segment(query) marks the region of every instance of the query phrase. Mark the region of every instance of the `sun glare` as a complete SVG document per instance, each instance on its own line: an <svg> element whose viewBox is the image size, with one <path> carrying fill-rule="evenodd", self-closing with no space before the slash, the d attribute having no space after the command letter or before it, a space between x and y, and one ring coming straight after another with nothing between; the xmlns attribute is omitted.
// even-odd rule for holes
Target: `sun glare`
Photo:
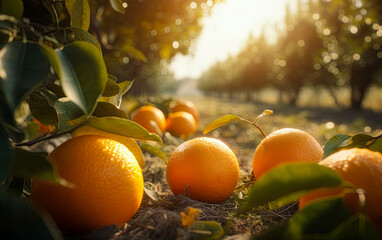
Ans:
<svg viewBox="0 0 382 240"><path fill-rule="evenodd" d="M258 36L264 29L268 42L274 42L276 37L274 30L275 24L279 28L283 28L283 21L287 4L289 4L292 10L296 4L296 0L226 0L225 2L217 3L212 10L211 15L207 17L203 20L203 29L201 35L192 47L191 54L185 56L180 54L176 55L169 68L174 74L175 79L192 78L197 78L214 63L226 59L229 55L233 55L240 51L250 35Z"/></svg>

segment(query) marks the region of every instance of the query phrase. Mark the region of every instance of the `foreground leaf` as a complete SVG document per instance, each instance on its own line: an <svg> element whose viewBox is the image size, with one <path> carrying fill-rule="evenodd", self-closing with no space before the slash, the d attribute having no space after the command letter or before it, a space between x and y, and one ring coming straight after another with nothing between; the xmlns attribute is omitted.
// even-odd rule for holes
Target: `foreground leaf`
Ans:
<svg viewBox="0 0 382 240"><path fill-rule="evenodd" d="M90 43L79 41L75 42L55 51L51 48L45 47L45 51L51 62L60 80L62 88L66 96L78 106L85 114L89 115L94 109L98 98L102 95L107 81L107 70L99 49Z"/></svg>
<svg viewBox="0 0 382 240"><path fill-rule="evenodd" d="M0 62L3 64L0 73L1 86L6 99L13 112L19 104L26 96L40 85L49 72L49 67L50 67L48 58L44 55L43 51L39 44L29 42L25 43L21 41L14 41L7 44L0 50Z"/></svg>
<svg viewBox="0 0 382 240"><path fill-rule="evenodd" d="M65 0L65 4L71 18L71 25L72 27L81 28L87 31L89 29L90 23L90 10L89 5L87 0Z"/></svg>
<svg viewBox="0 0 382 240"><path fill-rule="evenodd" d="M255 207L271 202L277 201L281 204L285 204L293 202L306 193L314 189L319 188L339 186L344 184L342 177L335 171L326 167L313 163L300 162L298 163L291 163L281 164L263 175L260 179L256 181L249 191L247 202L240 208L240 212L248 211Z"/></svg>
<svg viewBox="0 0 382 240"><path fill-rule="evenodd" d="M15 17L16 18L21 18L23 14L24 9L23 2L20 0L3 0L1 1L0 2L0 14L3 14Z"/></svg>
<svg viewBox="0 0 382 240"><path fill-rule="evenodd" d="M140 140L149 140L158 142L162 143L162 139L156 134L148 132L145 128L138 124L130 120L122 118L114 117L105 117L99 118L95 117L91 117L88 122L91 126L103 131L104 131Z"/></svg>
<svg viewBox="0 0 382 240"><path fill-rule="evenodd" d="M298 212L286 223L274 228L267 232L256 237L256 239L265 240L269 240L278 239L282 240L297 239L333 240L347 240L352 239L357 240L361 239L368 240L376 240L380 239L380 235L371 221L366 216L358 214L350 216L351 214L340 197L333 197L311 203Z"/></svg>
<svg viewBox="0 0 382 240"><path fill-rule="evenodd" d="M234 121L243 119L235 115L231 114L227 114L219 118L208 124L205 128L203 132L203 134L206 134L215 129L222 126Z"/></svg>
<svg viewBox="0 0 382 240"><path fill-rule="evenodd" d="M191 227L191 232L197 234L196 240L217 240L221 239L224 235L224 231L220 224L218 222L212 221L195 221Z"/></svg>
<svg viewBox="0 0 382 240"><path fill-rule="evenodd" d="M324 147L324 153L322 159L323 159L332 154L336 152L341 145L342 144L351 137L350 135L340 134L333 136L332 138L328 140Z"/></svg>
<svg viewBox="0 0 382 240"><path fill-rule="evenodd" d="M12 173L14 176L32 178L38 178L56 182L62 185L69 186L71 185L65 180L59 177L56 173L53 167L50 163L46 158L47 153L37 152L32 152L18 148L13 149Z"/></svg>
<svg viewBox="0 0 382 240"><path fill-rule="evenodd" d="M52 220L46 218L39 215L35 209L31 206L24 202L19 198L8 195L2 187L0 187L0 230L2 239L62 239L60 232L53 222Z"/></svg>
<svg viewBox="0 0 382 240"><path fill-rule="evenodd" d="M160 158L167 164L168 162L166 154L161 150L160 149L153 146L149 144L142 144L141 143L140 148Z"/></svg>
<svg viewBox="0 0 382 240"><path fill-rule="evenodd" d="M77 105L68 98L64 97L59 99L54 103L54 107L57 113L58 119L58 130L61 131L67 131L72 129L76 127L76 124L73 124L73 120L77 119L83 116L83 112L79 109Z"/></svg>

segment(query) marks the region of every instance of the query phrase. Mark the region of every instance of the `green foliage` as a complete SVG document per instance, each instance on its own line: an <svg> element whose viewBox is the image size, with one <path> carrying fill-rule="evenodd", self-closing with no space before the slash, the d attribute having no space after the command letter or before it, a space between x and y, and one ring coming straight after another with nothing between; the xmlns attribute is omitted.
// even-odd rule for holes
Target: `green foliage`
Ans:
<svg viewBox="0 0 382 240"><path fill-rule="evenodd" d="M380 239L379 234L371 221L364 215L351 215L349 211L340 198L332 198L312 203L307 206L294 215L289 221L268 231L260 235L256 239L268 240L275 239L298 239L337 240L342 240L355 239L353 240L365 239L375 240Z"/></svg>
<svg viewBox="0 0 382 240"><path fill-rule="evenodd" d="M43 53L43 51L39 44L19 41L14 41L5 45L0 52L0 60L2 63L1 79L2 91L9 105L13 112L23 99L24 100L25 96L36 88L42 83L49 73L49 61Z"/></svg>
<svg viewBox="0 0 382 240"><path fill-rule="evenodd" d="M338 173L326 167L313 163L307 163L303 162L301 163L293 163L281 164L265 174L258 180L255 183L248 192L248 199L245 204L241 207L240 211L243 212L250 210L255 207L260 206L269 202L277 201L281 205L287 204L297 200L302 196L313 189L340 186L344 185L342 178Z"/></svg>
<svg viewBox="0 0 382 240"><path fill-rule="evenodd" d="M5 193L4 189L0 187L0 212L2 213L0 216L0 229L2 238L7 239L62 239L61 233L60 233L55 225L52 220L45 217L41 215L32 207L23 200L10 195Z"/></svg>
<svg viewBox="0 0 382 240"><path fill-rule="evenodd" d="M190 226L191 231L195 232L197 235L196 239L199 240L216 240L221 239L224 235L224 231L220 224L214 221L196 221Z"/></svg>
<svg viewBox="0 0 382 240"><path fill-rule="evenodd" d="M82 124L87 124L105 131L142 140L163 141L158 135L150 133L141 126L127 119L127 114L119 108L124 94L128 91L134 81L117 82L116 78L108 73L99 42L87 31L90 24L90 8L87 0L50 1L46 0L34 1L25 1L13 0L0 2L0 61L2 65L0 73L0 207L1 214L0 221L1 236L8 239L21 238L50 239L61 239L60 234L52 222L36 211L28 204L31 179L39 178L55 182L68 187L73 186L60 177L47 159L47 152L37 151L34 145L43 141L58 137L71 131ZM54 132L43 135L37 132L40 123L54 127ZM115 9L119 1L110 1ZM31 122L35 118L41 123Z"/></svg>
<svg viewBox="0 0 382 240"><path fill-rule="evenodd" d="M149 144L141 144L140 147L142 149L160 158L161 159L167 164L168 161L167 158L166 154L161 150L160 149Z"/></svg>
<svg viewBox="0 0 382 240"><path fill-rule="evenodd" d="M358 134L351 136L342 134L338 134L338 135L332 137L326 144L324 148L324 154L322 158L323 159L332 154L336 152L344 149L357 148L365 148L382 153L382 135L380 135L375 137L365 134Z"/></svg>

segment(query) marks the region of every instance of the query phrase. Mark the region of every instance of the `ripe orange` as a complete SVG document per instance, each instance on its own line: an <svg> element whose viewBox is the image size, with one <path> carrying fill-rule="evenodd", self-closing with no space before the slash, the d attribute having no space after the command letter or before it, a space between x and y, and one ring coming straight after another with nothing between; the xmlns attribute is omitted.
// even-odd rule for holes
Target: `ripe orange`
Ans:
<svg viewBox="0 0 382 240"><path fill-rule="evenodd" d="M190 101L184 100L177 102L171 109L172 112L181 112L179 111L187 112L191 114L192 114L195 119L196 123L198 123L199 119L199 113L194 103Z"/></svg>
<svg viewBox="0 0 382 240"><path fill-rule="evenodd" d="M340 151L331 155L319 162L320 165L328 167L339 173L343 178L345 180L366 191L366 213L370 218L378 227L382 234L382 209L381 205L382 201L382 154L366 149L352 148L354 149L344 150ZM321 198L337 194L342 190L334 187L334 189L326 189L316 190L304 196L300 199L300 209L304 207L309 202ZM354 212L359 212L359 204L357 196L355 193L350 193L345 196L344 200L347 206Z"/></svg>
<svg viewBox="0 0 382 240"><path fill-rule="evenodd" d="M103 136L117 141L121 143L126 146L135 157L139 164L141 168L145 168L145 163L144 161L142 152L136 141L131 138L99 130L88 125L84 125L74 130L72 134L72 137L76 137L86 135L94 135Z"/></svg>
<svg viewBox="0 0 382 240"><path fill-rule="evenodd" d="M195 133L197 126L197 125L194 118L190 113L184 112L176 112L174 113L170 113L167 119L166 120L166 130L172 134L178 136L182 138L185 138Z"/></svg>
<svg viewBox="0 0 382 240"><path fill-rule="evenodd" d="M33 179L31 189L31 198L33 203L50 213L57 224L62 230L72 232L87 232L105 226L115 224L121 225L129 220L137 211L141 203L143 195L143 181L142 172L133 154L122 144L114 140L100 136L87 135L70 139L58 147L49 154L48 159L56 168L61 177L74 184L74 188L65 187L43 180Z"/></svg>
<svg viewBox="0 0 382 240"><path fill-rule="evenodd" d="M320 160L323 154L323 150L318 142L311 135L304 131L291 128L285 128L276 131L265 137L257 147L253 160L253 169L255 177L258 179L266 172L272 168L282 163L288 162L307 161L315 162Z"/></svg>
<svg viewBox="0 0 382 240"><path fill-rule="evenodd" d="M141 125L149 131L155 133L155 132L159 134L165 131L166 125L166 120L165 116L162 111L154 106L149 105L145 105L145 106L140 107L131 113L131 120L136 122ZM157 132L151 123L149 122L154 121L158 127L161 132Z"/></svg>
<svg viewBox="0 0 382 240"><path fill-rule="evenodd" d="M239 179L239 166L236 157L229 147L219 140L205 137L201 137L190 140L183 143L176 148L169 159L166 172L168 185L174 194L184 194L193 199L210 203L216 203L227 199L232 193Z"/></svg>

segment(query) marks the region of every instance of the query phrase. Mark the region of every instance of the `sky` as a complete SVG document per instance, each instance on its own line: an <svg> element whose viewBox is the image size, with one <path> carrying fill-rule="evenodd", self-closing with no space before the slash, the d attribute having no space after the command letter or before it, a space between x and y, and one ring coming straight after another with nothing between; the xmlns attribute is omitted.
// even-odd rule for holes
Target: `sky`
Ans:
<svg viewBox="0 0 382 240"><path fill-rule="evenodd" d="M268 40L271 42L275 40L275 34L270 30L275 22L281 26L284 19L286 5L289 4L292 10L296 4L296 0L225 0L225 2L217 3L213 8L211 14L202 20L204 26L201 34L192 47L193 51L188 55L183 55L179 54L175 56L170 65L170 70L174 75L175 79L193 78L197 78L213 64L218 61L223 61L230 55L234 55L240 51L244 46L250 34L257 36L261 33L264 25L270 27L266 30Z"/></svg>

